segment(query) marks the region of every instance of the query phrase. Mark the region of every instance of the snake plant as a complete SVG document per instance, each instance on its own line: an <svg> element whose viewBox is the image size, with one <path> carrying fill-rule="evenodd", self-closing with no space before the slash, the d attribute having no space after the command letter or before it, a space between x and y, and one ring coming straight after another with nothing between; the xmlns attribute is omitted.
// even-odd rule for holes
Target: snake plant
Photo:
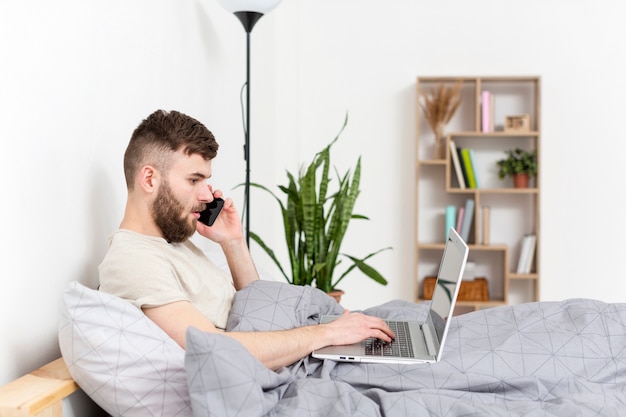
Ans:
<svg viewBox="0 0 626 417"><path fill-rule="evenodd" d="M285 240L291 267L291 275L287 274L275 254L256 233L251 232L250 236L264 250L277 266L287 281L296 285L313 285L326 293L336 289L340 281L356 268L373 280L383 285L387 285L387 280L375 269L366 262L371 257L388 248L381 249L361 258L341 253L340 249L351 219L368 219L367 217L353 213L355 202L360 191L361 158L359 156L353 175L349 170L342 176L335 170L338 183L338 190L329 193L330 175L330 151L332 146L339 138L347 124L347 115L339 133L330 144L317 154L306 168L301 168L297 177L287 171L288 185L278 187L286 195L286 202L282 201L277 195L265 186L258 184L251 184L270 193L279 204L282 216ZM350 266L339 275L336 269L343 259L350 261Z"/></svg>

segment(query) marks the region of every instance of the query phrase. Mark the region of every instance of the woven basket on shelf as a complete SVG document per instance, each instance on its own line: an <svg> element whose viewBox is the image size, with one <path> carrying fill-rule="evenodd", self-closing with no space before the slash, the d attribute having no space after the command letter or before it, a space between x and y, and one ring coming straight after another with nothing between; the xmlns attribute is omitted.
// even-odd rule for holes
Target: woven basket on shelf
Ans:
<svg viewBox="0 0 626 417"><path fill-rule="evenodd" d="M476 278L472 281L462 281L459 291L458 300L461 301L488 301L489 297L488 292L488 283L486 278ZM432 299L434 288L436 281L436 277L429 276L431 277L425 277L423 281L423 299L428 300Z"/></svg>

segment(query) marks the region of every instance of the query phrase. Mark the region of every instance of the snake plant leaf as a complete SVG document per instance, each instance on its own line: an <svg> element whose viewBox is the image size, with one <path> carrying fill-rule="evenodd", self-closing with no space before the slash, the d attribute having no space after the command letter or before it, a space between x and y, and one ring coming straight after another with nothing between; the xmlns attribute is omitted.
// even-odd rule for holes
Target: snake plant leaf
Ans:
<svg viewBox="0 0 626 417"><path fill-rule="evenodd" d="M288 282L293 284L292 280L290 279L284 271L279 261L276 257L272 249L270 249L258 235L251 231L249 236L258 244L262 247L274 262L277 266L282 274Z"/></svg>
<svg viewBox="0 0 626 417"><path fill-rule="evenodd" d="M372 279L380 284L385 285L387 284L387 280L375 269L363 261L363 260L347 255L346 256L351 259L359 270Z"/></svg>
<svg viewBox="0 0 626 417"><path fill-rule="evenodd" d="M360 266L358 265L365 263L366 260L374 256L383 251L390 250L393 248L391 247L386 247L373 252L362 258L358 259L349 255L343 254L342 255L351 259L353 263L348 269L341 274L337 280L333 282L333 287L336 288L339 282L355 268ZM381 283L382 285L386 285L387 283L386 279L380 274L375 270L374 274L375 278L367 274L366 270L358 268L368 276L369 276L377 282ZM383 282L379 281L381 277ZM360 262L354 262L358 260Z"/></svg>

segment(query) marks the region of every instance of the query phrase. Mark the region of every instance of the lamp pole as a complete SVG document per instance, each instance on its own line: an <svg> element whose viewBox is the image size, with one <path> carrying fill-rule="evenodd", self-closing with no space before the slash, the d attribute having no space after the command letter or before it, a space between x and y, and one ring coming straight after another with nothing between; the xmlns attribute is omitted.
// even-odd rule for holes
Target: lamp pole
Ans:
<svg viewBox="0 0 626 417"><path fill-rule="evenodd" d="M246 103L244 151L244 158L246 165L244 205L244 217L245 221L246 241L247 246L249 247L250 233L250 178L251 174L250 161L250 71L250 50L251 32L255 24L263 15L257 12L234 12L243 25L246 32Z"/></svg>
<svg viewBox="0 0 626 417"><path fill-rule="evenodd" d="M235 14L242 24L246 33L246 90L244 146L244 157L246 164L245 186L244 207L243 213L245 220L245 235L246 243L249 248L250 232L250 168L250 98L250 54L251 32L255 25L261 17L279 4L281 0L219 0L223 7Z"/></svg>
<svg viewBox="0 0 626 417"><path fill-rule="evenodd" d="M246 127L245 132L244 155L246 165L245 188L245 197L244 208L246 239L247 246L250 247L250 196L250 179L251 175L250 162L250 37L251 39L250 32L252 28L249 30L246 29Z"/></svg>

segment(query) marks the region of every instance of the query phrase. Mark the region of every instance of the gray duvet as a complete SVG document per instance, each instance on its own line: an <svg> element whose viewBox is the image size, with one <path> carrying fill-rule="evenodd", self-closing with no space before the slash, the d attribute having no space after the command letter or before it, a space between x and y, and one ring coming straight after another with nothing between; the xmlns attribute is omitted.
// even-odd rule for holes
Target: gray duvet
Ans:
<svg viewBox="0 0 626 417"><path fill-rule="evenodd" d="M307 357L277 372L269 371L240 344L227 336L188 330L185 364L194 416L304 416L308 417L359 416L618 416L626 416L626 304L609 304L589 299L572 299L561 302L542 302L495 308L466 314L453 319L441 362L435 364L399 365L340 363ZM342 308L325 294L311 287L298 287L271 281L258 281L237 294L228 324L228 330L255 331L285 329L317 323L322 313L341 313ZM393 301L364 311L369 314L391 319L424 320L428 303L417 304L400 301Z"/></svg>

